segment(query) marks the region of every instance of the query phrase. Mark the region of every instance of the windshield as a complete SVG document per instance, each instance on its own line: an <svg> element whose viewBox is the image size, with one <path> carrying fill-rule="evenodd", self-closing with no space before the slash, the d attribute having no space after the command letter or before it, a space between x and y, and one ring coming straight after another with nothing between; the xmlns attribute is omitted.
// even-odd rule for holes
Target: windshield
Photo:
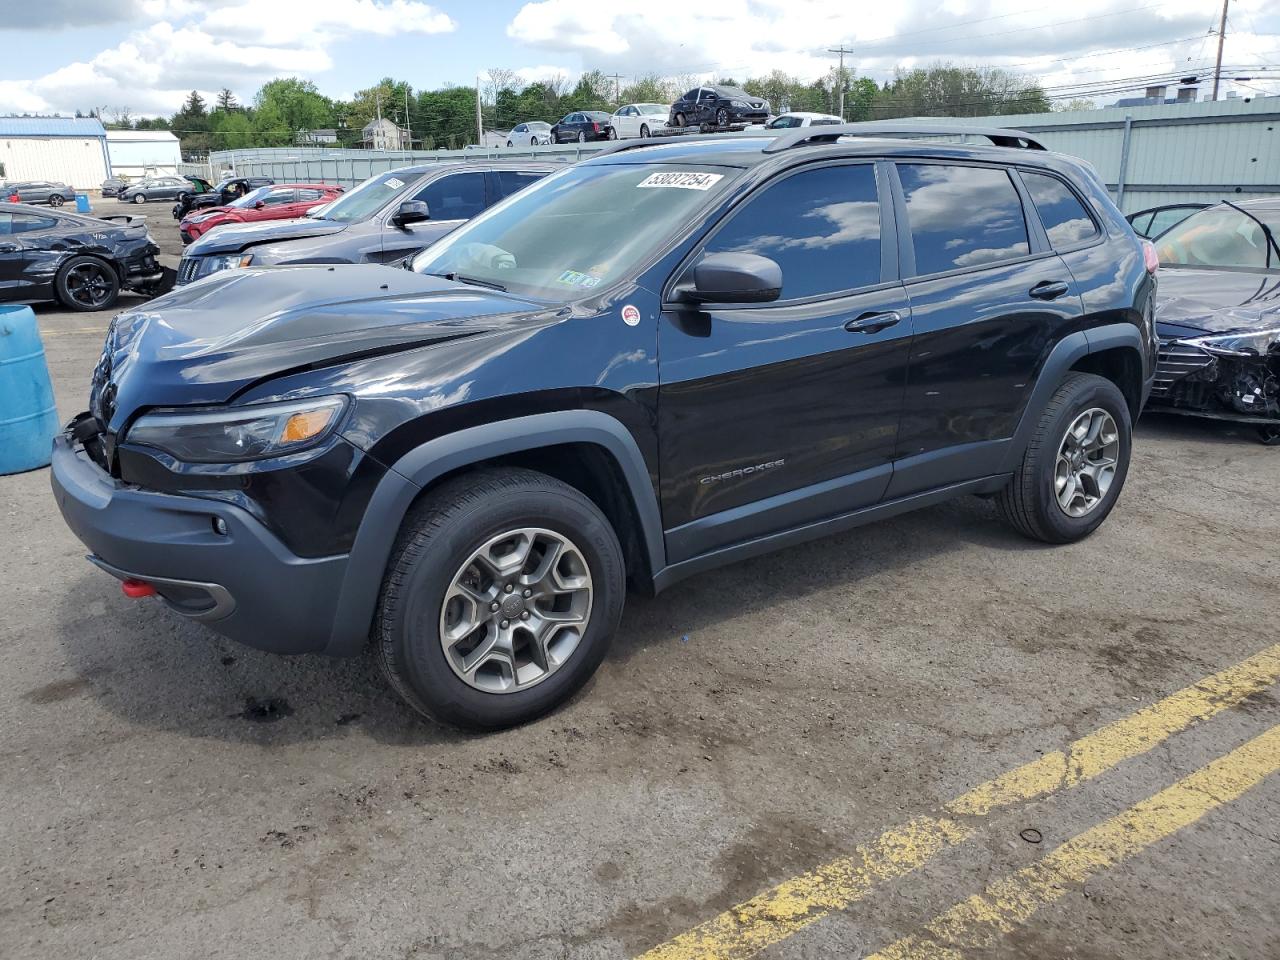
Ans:
<svg viewBox="0 0 1280 960"><path fill-rule="evenodd" d="M549 130L551 126L549 123L543 122L529 122L527 125L530 130L542 131Z"/></svg>
<svg viewBox="0 0 1280 960"><path fill-rule="evenodd" d="M604 164L573 167L544 178L478 217L419 254L411 266L416 272L479 282L558 303L578 299L623 277L672 234L693 219L695 210L720 194L740 171L704 165Z"/></svg>
<svg viewBox="0 0 1280 960"><path fill-rule="evenodd" d="M665 114L669 112L669 106L655 103L647 103L643 104L638 104L637 107L642 114Z"/></svg>
<svg viewBox="0 0 1280 960"><path fill-rule="evenodd" d="M227 204L226 206L240 208L252 207L256 200L265 199L270 191L271 187L260 187Z"/></svg>
<svg viewBox="0 0 1280 960"><path fill-rule="evenodd" d="M417 181L419 174L407 174L402 171L391 171L368 179L332 203L324 212L323 219L345 223L359 222L368 219L406 189L407 185Z"/></svg>
<svg viewBox="0 0 1280 960"><path fill-rule="evenodd" d="M1268 211L1250 211L1251 216L1228 204L1220 204L1196 213L1171 228L1158 239L1157 252L1161 265L1280 270L1280 256L1275 247L1275 233L1280 227L1275 214ZM1264 224L1271 230L1273 239L1268 239Z"/></svg>
<svg viewBox="0 0 1280 960"><path fill-rule="evenodd" d="M714 88L721 96L727 98L748 100L753 99L750 94L738 88L722 86Z"/></svg>

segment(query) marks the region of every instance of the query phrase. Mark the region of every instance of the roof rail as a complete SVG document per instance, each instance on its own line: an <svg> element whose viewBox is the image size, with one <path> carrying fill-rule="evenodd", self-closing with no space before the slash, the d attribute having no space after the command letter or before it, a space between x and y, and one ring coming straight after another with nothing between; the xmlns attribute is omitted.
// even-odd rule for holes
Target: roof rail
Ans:
<svg viewBox="0 0 1280 960"><path fill-rule="evenodd" d="M607 143L594 153L588 155L587 159L650 146L667 145L674 143L688 143L714 141L722 141L730 139L771 137L771 133L767 131L745 131L716 132L635 139L620 140Z"/></svg>
<svg viewBox="0 0 1280 960"><path fill-rule="evenodd" d="M843 136L899 138L933 135L952 136L972 135L985 137L995 146L1037 150L1046 150L1043 144L1025 132L1013 129L956 124L903 121L874 121L835 125L823 125L800 128L777 137L763 152L774 153L811 144L833 143Z"/></svg>

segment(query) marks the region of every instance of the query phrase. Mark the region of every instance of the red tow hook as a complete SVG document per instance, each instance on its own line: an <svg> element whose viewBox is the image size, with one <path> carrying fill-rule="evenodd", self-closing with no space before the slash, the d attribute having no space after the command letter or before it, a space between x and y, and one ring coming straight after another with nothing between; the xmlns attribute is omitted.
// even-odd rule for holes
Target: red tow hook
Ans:
<svg viewBox="0 0 1280 960"><path fill-rule="evenodd" d="M121 586L124 595L133 599L139 599L156 595L156 591L153 585L141 580L130 578L122 581Z"/></svg>

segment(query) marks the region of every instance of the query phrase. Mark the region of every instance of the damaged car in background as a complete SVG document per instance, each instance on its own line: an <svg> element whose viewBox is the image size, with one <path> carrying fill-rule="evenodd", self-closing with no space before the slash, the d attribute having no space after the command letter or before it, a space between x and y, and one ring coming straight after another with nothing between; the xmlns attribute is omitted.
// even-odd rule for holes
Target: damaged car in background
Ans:
<svg viewBox="0 0 1280 960"><path fill-rule="evenodd" d="M1263 443L1280 446L1280 249L1276 234L1280 227L1280 198L1237 202L1226 201L1197 212L1167 231L1156 243L1160 266L1157 305L1157 330L1160 341L1159 363L1149 409L1235 422L1255 426Z"/></svg>

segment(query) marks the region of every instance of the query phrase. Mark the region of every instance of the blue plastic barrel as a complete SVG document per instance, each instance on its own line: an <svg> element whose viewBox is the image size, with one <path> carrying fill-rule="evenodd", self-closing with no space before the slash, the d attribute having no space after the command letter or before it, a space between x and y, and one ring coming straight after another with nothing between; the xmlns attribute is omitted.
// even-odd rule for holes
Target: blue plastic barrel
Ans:
<svg viewBox="0 0 1280 960"><path fill-rule="evenodd" d="M83 193L76 193L75 197L76 203L76 209L78 213L87 214L91 212L90 202L87 194Z"/></svg>
<svg viewBox="0 0 1280 960"><path fill-rule="evenodd" d="M35 315L29 306L0 305L0 475L25 471L48 465L51 458L52 441L59 428L50 376Z"/></svg>

